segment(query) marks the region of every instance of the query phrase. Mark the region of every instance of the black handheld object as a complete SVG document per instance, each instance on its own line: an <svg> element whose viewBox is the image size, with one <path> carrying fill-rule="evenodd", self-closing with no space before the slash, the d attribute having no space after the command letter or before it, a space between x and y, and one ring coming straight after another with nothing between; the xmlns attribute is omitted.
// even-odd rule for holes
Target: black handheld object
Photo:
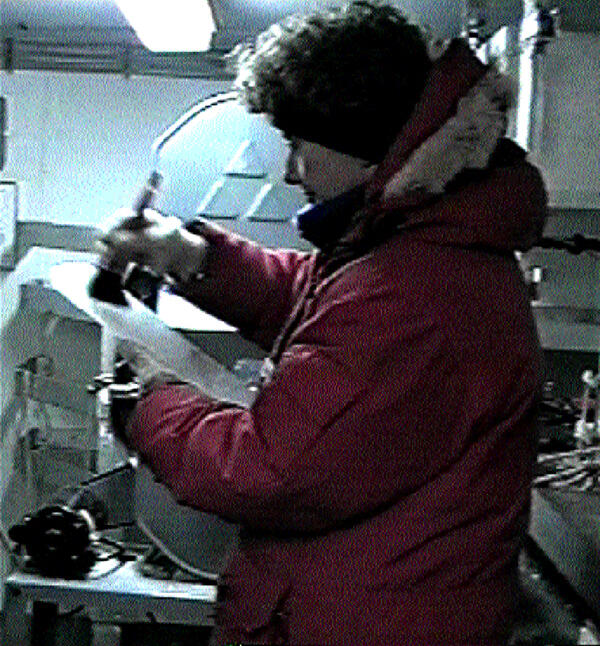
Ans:
<svg viewBox="0 0 600 646"><path fill-rule="evenodd" d="M122 277L118 272L110 270L105 267L99 266L97 271L91 280L88 287L88 292L91 297L100 301L123 306L128 305L122 290Z"/></svg>
<svg viewBox="0 0 600 646"><path fill-rule="evenodd" d="M136 266L128 272L126 276L109 267L100 265L96 274L92 279L88 287L88 292L91 297L100 301L122 306L128 305L122 290L126 289L136 296L150 308L155 310L157 301L160 278L156 277L153 273ZM162 182L162 177L159 172L153 171L148 180L134 207L136 214L137 226L135 219L130 225L131 229L142 228L146 225L143 211L151 205Z"/></svg>

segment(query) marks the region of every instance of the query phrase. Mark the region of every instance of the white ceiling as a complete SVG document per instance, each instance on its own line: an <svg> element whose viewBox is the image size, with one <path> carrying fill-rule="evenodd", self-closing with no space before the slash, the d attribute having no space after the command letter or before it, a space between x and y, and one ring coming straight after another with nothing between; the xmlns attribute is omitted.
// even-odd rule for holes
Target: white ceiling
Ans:
<svg viewBox="0 0 600 646"><path fill-rule="evenodd" d="M114 0L0 0L0 37L3 53L2 67L6 69L50 69L70 71L113 72L219 77L225 74L221 53L232 49L237 43L250 41L271 24L292 13L305 13L319 8L345 4L346 0L212 0L217 26L211 53L186 55L153 55L142 46L120 12ZM445 37L460 34L464 21L464 9L467 0L389 0L401 8L414 20L429 27L434 34ZM502 0L504 4L520 7L520 0Z"/></svg>
<svg viewBox="0 0 600 646"><path fill-rule="evenodd" d="M346 0L212 0L217 24L212 52L199 55L155 56L143 48L120 12L114 0L0 0L0 45L3 54L0 58L1 67L9 69L57 69L91 71L123 71L127 73L159 73L207 76L223 74L221 53L230 49L240 42L253 40L255 36L271 24L292 13L304 13L318 8L344 4ZM399 7L414 20L425 27L435 36L446 37L458 35L465 26L467 16L475 11L487 17L486 32L491 33L504 24L517 24L522 14L522 4L533 0L387 0ZM570 29L600 31L600 2L596 0L538 0L549 6L558 5L561 9L563 28Z"/></svg>
<svg viewBox="0 0 600 646"><path fill-rule="evenodd" d="M104 32L128 30L128 26L116 5L115 0L0 0L0 29L5 33L45 30L76 30L85 29ZM458 33L467 8L484 10L492 23L504 23L519 14L522 4L532 0L390 0L413 16L421 23L427 23L435 33L446 36ZM223 30L247 33L259 31L288 13L309 11L318 7L343 4L345 0L213 0L216 14ZM600 3L596 0L540 0L546 6L558 6L570 25L578 18L581 22L585 20L596 25L600 24Z"/></svg>
<svg viewBox="0 0 600 646"><path fill-rule="evenodd" d="M90 29L94 32L116 32L129 29L114 0L0 0L0 28L14 34L44 31ZM312 10L319 7L343 4L342 0L215 0L214 5L217 19L222 29L244 34L255 33L287 14ZM459 29L462 16L462 0L405 0L395 2L423 22L429 23L432 28L446 35Z"/></svg>
<svg viewBox="0 0 600 646"><path fill-rule="evenodd" d="M33 28L80 27L103 28L126 28L127 24L113 0L1 0L0 5L0 19L3 27L11 29L18 28Z"/></svg>

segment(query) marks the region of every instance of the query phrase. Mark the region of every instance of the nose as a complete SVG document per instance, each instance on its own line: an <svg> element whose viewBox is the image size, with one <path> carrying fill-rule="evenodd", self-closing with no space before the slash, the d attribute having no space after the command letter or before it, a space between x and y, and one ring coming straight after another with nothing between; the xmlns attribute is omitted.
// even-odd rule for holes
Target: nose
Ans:
<svg viewBox="0 0 600 646"><path fill-rule="evenodd" d="M288 184L295 185L300 184L300 178L299 174L297 153L296 150L292 149L289 154L287 159L285 171L284 181Z"/></svg>

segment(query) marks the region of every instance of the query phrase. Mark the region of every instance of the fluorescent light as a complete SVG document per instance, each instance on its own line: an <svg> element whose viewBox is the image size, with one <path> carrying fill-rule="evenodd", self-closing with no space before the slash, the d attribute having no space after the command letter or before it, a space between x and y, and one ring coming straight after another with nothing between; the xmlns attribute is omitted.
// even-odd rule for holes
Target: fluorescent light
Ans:
<svg viewBox="0 0 600 646"><path fill-rule="evenodd" d="M121 11L145 46L153 52L184 52L205 51L209 49L212 36L216 28L211 9L207 0L115 0Z"/></svg>

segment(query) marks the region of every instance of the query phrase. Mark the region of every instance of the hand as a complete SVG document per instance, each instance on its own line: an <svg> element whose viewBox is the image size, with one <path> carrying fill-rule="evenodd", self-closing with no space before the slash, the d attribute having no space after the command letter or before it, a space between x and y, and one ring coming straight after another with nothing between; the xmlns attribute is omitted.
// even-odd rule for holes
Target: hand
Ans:
<svg viewBox="0 0 600 646"><path fill-rule="evenodd" d="M147 267L160 276L168 276L185 283L192 276L202 272L205 264L208 244L202 236L186 231L178 218L165 216L152 209L145 209L142 218L131 209L119 209L107 223L107 230L99 240L99 247L102 257L102 265L121 274L131 262Z"/></svg>
<svg viewBox="0 0 600 646"><path fill-rule="evenodd" d="M142 391L146 391L163 383L182 383L180 378L174 373L170 371L154 358L146 348L132 341L120 341L117 345L117 354L122 357L135 376L141 387Z"/></svg>
<svg viewBox="0 0 600 646"><path fill-rule="evenodd" d="M122 360L116 363L112 381L107 386L111 426L113 432L124 444L128 445L128 430L130 419L140 399L152 389L164 383L181 383L176 375L168 371L157 361L140 345L132 341L120 341L117 346L117 354Z"/></svg>

